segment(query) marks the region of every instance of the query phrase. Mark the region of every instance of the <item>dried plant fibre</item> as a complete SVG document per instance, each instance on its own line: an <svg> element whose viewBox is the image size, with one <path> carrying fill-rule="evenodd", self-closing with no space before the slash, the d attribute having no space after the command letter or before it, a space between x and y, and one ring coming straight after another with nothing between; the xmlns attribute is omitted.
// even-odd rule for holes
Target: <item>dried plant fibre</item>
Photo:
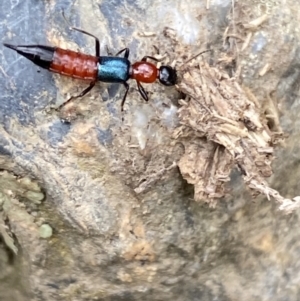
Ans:
<svg viewBox="0 0 300 301"><path fill-rule="evenodd" d="M194 185L195 191L194 197L196 201L204 201L215 207L217 200L226 194L225 183L230 180L230 174L233 168L237 167L240 171L245 184L255 194L265 194L268 199L273 198L279 203L279 209L289 213L300 206L300 197L289 199L285 198L277 191L268 186L266 179L272 175L271 163L273 159L274 146L283 139L283 133L277 128L271 130L268 126L267 116L263 114L261 105L250 91L242 88L234 77L230 78L228 74L216 67L211 67L199 57L184 68L182 82L177 86L187 97L180 102L182 106L179 110L178 115L181 126L175 130L174 136L184 144L185 152L179 161L178 165L183 176L188 182ZM272 123L278 124L278 121Z"/></svg>

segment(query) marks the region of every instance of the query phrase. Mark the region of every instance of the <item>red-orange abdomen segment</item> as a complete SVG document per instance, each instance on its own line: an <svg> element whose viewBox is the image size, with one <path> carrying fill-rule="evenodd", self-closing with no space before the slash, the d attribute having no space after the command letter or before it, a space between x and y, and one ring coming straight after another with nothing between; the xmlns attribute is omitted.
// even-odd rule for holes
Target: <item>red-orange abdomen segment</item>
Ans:
<svg viewBox="0 0 300 301"><path fill-rule="evenodd" d="M131 78L132 78L140 82L147 83L154 83L157 78L159 74L159 72L157 68L154 64L148 62L142 61L141 62L137 62L133 64L132 65L132 71Z"/></svg>
<svg viewBox="0 0 300 301"><path fill-rule="evenodd" d="M69 50L65 50L60 48L55 48L55 51L53 55L53 59L49 69L54 72L70 77L83 79L90 80L95 80L97 77L97 69L98 59L97 57Z"/></svg>

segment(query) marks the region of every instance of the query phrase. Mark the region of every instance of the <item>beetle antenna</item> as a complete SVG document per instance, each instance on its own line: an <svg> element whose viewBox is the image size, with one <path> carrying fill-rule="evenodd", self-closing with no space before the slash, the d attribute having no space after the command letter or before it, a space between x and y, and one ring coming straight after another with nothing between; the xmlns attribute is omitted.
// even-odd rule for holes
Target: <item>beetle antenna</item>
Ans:
<svg viewBox="0 0 300 301"><path fill-rule="evenodd" d="M209 49L202 51L199 53L190 58L186 61L182 63L180 67L177 69L180 69L184 66L191 61L204 53L212 51L212 49Z"/></svg>

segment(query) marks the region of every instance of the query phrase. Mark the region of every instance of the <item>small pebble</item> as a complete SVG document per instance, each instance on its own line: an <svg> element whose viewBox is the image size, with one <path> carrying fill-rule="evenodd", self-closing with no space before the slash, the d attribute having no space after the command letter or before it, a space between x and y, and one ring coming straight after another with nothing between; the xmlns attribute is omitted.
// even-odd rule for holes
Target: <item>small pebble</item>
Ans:
<svg viewBox="0 0 300 301"><path fill-rule="evenodd" d="M39 233L41 238L50 238L52 236L53 232L52 228L47 224L42 224L44 225L41 225L39 229Z"/></svg>

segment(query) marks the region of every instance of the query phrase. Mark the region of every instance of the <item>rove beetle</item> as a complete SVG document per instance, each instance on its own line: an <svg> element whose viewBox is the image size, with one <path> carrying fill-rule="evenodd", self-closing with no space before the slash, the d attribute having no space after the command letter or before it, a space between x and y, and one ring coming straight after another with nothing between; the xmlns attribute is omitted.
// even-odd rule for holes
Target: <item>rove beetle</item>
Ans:
<svg viewBox="0 0 300 301"><path fill-rule="evenodd" d="M57 108L59 109L74 98L82 97L92 89L97 81L112 83L120 83L124 85L126 90L121 103L121 110L122 112L129 88L128 79L136 79L139 92L145 101L148 101L148 96L141 83L152 83L159 79L160 83L166 86L172 86L176 84L177 78L176 70L170 66L164 65L158 69L155 65L147 61L147 58L156 61L159 60L151 56L144 56L141 61L131 64L128 58L130 52L129 48L125 48L120 51L114 56L100 56L100 43L97 37L79 28L71 27L71 29L76 30L82 33L90 36L95 39L95 56L51 46L39 45L13 45L4 43L4 46L14 50L37 65L50 71L70 77L91 81L89 86L85 89L77 96L73 96ZM117 56L124 52L124 57Z"/></svg>

